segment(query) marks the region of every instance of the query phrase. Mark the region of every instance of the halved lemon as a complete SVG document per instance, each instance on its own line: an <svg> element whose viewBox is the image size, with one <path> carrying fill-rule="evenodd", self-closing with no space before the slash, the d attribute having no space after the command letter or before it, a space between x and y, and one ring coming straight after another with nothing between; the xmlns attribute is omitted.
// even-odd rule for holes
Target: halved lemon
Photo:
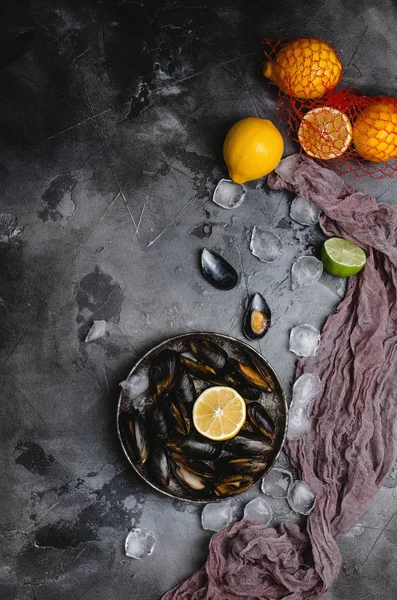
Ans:
<svg viewBox="0 0 397 600"><path fill-rule="evenodd" d="M202 392L195 402L193 409L193 422L198 432L204 436L212 440L221 441L229 439L235 436L244 425L246 418L246 405L244 399L234 389L224 386L216 386L208 388Z"/></svg>
<svg viewBox="0 0 397 600"><path fill-rule="evenodd" d="M352 140L352 126L348 116L344 113L332 107L319 107L308 112L303 118L300 124L298 132L298 138L302 147L309 156L319 159L326 160L341 156L348 148Z"/></svg>

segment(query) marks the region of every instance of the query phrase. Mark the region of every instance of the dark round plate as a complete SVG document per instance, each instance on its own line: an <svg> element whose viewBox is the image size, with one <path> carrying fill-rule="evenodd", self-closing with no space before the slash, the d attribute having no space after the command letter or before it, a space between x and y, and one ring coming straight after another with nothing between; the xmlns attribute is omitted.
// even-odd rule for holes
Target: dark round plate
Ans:
<svg viewBox="0 0 397 600"><path fill-rule="evenodd" d="M120 441L127 458L137 473L150 485L159 492L180 500L203 503L216 502L237 494L236 493L219 496L215 496L210 486L206 492L196 492L180 484L174 475L174 470L170 469L171 476L169 485L165 486L159 483L153 476L145 464L141 464L133 452L128 430L121 426L121 420L127 416L123 413L133 413L135 409L140 412L147 427L150 418L150 411L155 402L150 393L148 387L149 382L148 373L151 363L162 350L169 349L181 354L190 352L189 342L207 340L218 345L227 353L228 357L250 366L256 361L267 371L273 383L274 391L270 393L262 391L258 400L271 416L275 427L275 436L271 451L267 452L265 457L266 467L254 475L252 485L260 479L271 469L281 450L284 443L287 428L288 410L286 399L277 375L265 358L246 343L232 337L215 333L201 332L181 335L170 339L153 348L134 365L127 379L131 386L123 389L120 395L117 412L117 428ZM215 384L193 378L197 397L205 389ZM254 431L248 419L241 433ZM233 387L230 383L222 382L218 384ZM149 437L149 444L154 443L153 439ZM252 402L245 398L247 406ZM256 430L257 437L262 435ZM249 489L245 487L240 493Z"/></svg>

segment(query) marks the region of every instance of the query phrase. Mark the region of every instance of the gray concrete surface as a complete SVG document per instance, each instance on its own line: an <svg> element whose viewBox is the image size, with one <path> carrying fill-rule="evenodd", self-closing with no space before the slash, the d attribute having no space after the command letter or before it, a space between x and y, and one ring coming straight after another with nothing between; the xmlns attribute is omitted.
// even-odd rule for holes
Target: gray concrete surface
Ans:
<svg viewBox="0 0 397 600"><path fill-rule="evenodd" d="M318 228L302 228L288 218L289 196L252 186L244 204L237 211L224 211L210 201L218 178L227 175L221 153L223 136L236 119L255 114L278 121L275 98L260 76L261 38L300 35L320 36L336 46L345 66L345 83L373 92L395 93L397 5L392 0L340 2L282 2L155 2L115 1L7 2L1 22L0 73L0 211L17 217L21 232L0 232L1 473L0 502L0 600L154 600L204 562L211 533L200 529L200 507L173 501L154 492L134 475L121 453L114 426L119 384L137 358L153 345L179 332L213 330L242 338L240 322L248 292L261 291L273 310L273 325L260 347L289 391L296 359L287 349L288 331L292 325L307 321L320 328L344 294L341 282L325 274L314 289L291 292L288 272L293 259L304 253L317 253L322 237ZM360 523L340 540L345 566L325 600L392 600L397 597L397 466ZM205 245L221 252L242 274L239 286L230 292L218 292L205 281L198 270L198 252ZM255 223L279 233L284 243L284 260L272 265L261 264L249 251L250 232ZM124 557L123 542L132 524L150 527L159 539L153 555L141 563ZM386 202L395 202L395 181L362 179L356 184ZM85 346L82 341L93 319L107 320L107 337ZM295 148L286 140L286 155Z"/></svg>

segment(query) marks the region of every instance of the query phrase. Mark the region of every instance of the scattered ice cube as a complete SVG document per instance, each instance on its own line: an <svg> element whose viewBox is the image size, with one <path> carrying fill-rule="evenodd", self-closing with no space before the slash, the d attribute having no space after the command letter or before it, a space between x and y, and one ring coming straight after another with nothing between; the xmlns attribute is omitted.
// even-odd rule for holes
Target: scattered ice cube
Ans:
<svg viewBox="0 0 397 600"><path fill-rule="evenodd" d="M288 489L292 481L292 477L291 473L283 469L273 468L269 472L262 480L261 489L264 494L271 497L276 498L286 498L288 493Z"/></svg>
<svg viewBox="0 0 397 600"><path fill-rule="evenodd" d="M85 339L85 343L88 343L96 340L100 338L105 334L106 330L106 321L104 320L100 320L96 321L94 320L93 324L88 333Z"/></svg>
<svg viewBox="0 0 397 600"><path fill-rule="evenodd" d="M257 257L260 261L268 263L273 262L280 259L283 253L283 249L281 239L274 233L261 229L255 225L252 232L250 247L252 254Z"/></svg>
<svg viewBox="0 0 397 600"><path fill-rule="evenodd" d="M244 518L248 518L255 519L265 525L269 524L272 518L272 510L270 505L263 497L258 497L248 502L244 509Z"/></svg>
<svg viewBox="0 0 397 600"><path fill-rule="evenodd" d="M203 529L213 531L218 531L231 523L233 516L232 507L228 503L224 502L222 503L218 503L208 504L204 506L201 517L202 527Z"/></svg>
<svg viewBox="0 0 397 600"><path fill-rule="evenodd" d="M133 375L125 381L121 382L120 385L127 393L130 399L132 400L136 398L142 394L148 389L149 385L149 380L148 375L144 372L138 372Z"/></svg>
<svg viewBox="0 0 397 600"><path fill-rule="evenodd" d="M288 495L287 500L291 508L296 512L300 514L307 515L313 510L315 503L315 496L310 485L300 480L296 480L290 487Z"/></svg>
<svg viewBox="0 0 397 600"><path fill-rule="evenodd" d="M221 179L215 188L212 199L214 203L223 208L228 209L233 209L239 207L243 202L247 191L243 185L234 183L233 181L225 179Z"/></svg>
<svg viewBox="0 0 397 600"><path fill-rule="evenodd" d="M295 179L294 174L295 170L298 165L298 157L295 155L291 155L281 160L275 169L275 171L286 183L293 184L295 183Z"/></svg>
<svg viewBox="0 0 397 600"><path fill-rule="evenodd" d="M141 559L152 554L156 540L154 533L151 530L136 528L130 530L125 542L125 552L127 556L136 559Z"/></svg>
<svg viewBox="0 0 397 600"><path fill-rule="evenodd" d="M319 345L321 336L319 330L308 324L302 324L291 329L290 336L290 342L289 349L297 355L300 356L315 356L317 349Z"/></svg>
<svg viewBox="0 0 397 600"><path fill-rule="evenodd" d="M301 408L295 409L291 406L288 419L287 439L291 441L295 441L299 439L311 429L311 422L307 415L306 411Z"/></svg>
<svg viewBox="0 0 397 600"><path fill-rule="evenodd" d="M283 523L288 522L297 524L298 526L302 526L304 521L304 516L300 515L291 509L288 503L286 498L274 498L267 495L266 499L271 507L272 509L272 518L269 524L269 527L275 527Z"/></svg>
<svg viewBox="0 0 397 600"><path fill-rule="evenodd" d="M303 373L295 382L293 387L292 406L309 409L311 402L322 390L322 383L319 377L312 373Z"/></svg>
<svg viewBox="0 0 397 600"><path fill-rule="evenodd" d="M290 211L290 217L295 221L303 225L312 225L318 223L320 210L316 206L313 202L301 196L296 196L291 204Z"/></svg>
<svg viewBox="0 0 397 600"><path fill-rule="evenodd" d="M291 273L292 291L300 287L304 287L309 286L319 280L323 272L323 265L321 261L312 256L302 256L294 263L291 269Z"/></svg>

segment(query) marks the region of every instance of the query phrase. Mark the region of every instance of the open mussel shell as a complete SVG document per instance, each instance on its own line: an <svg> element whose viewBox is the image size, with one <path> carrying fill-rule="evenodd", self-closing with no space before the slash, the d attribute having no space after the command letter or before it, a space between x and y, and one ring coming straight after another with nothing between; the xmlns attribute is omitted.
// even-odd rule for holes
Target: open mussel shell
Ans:
<svg viewBox="0 0 397 600"><path fill-rule="evenodd" d="M149 414L148 419L148 427L151 437L165 442L168 438L170 433L170 428L163 407L156 403L152 408Z"/></svg>
<svg viewBox="0 0 397 600"><path fill-rule="evenodd" d="M270 377L265 376L264 372L260 372L256 365L254 366L248 365L238 361L237 366L237 371L239 375L243 378L248 386L253 386L258 388L263 391L270 392L274 391L274 385Z"/></svg>
<svg viewBox="0 0 397 600"><path fill-rule="evenodd" d="M191 491L198 492L202 492L209 491L210 486L208 481L206 478L193 473L185 468L181 466L176 466L174 471L177 479L184 487Z"/></svg>
<svg viewBox="0 0 397 600"><path fill-rule="evenodd" d="M155 357L150 366L149 371L149 388L153 398L157 399L164 394L170 392L176 383L178 378L178 365L179 367L178 355L175 351L168 349L164 349Z"/></svg>
<svg viewBox="0 0 397 600"><path fill-rule="evenodd" d="M188 373L184 372L181 375L179 380L174 389L173 393L180 401L189 406L193 404L196 399L196 392L195 387L193 381L191 377Z"/></svg>
<svg viewBox="0 0 397 600"><path fill-rule="evenodd" d="M267 462L260 458L244 457L239 457L221 456L214 464L215 470L218 476L239 475L255 476L256 474L264 471L267 466Z"/></svg>
<svg viewBox="0 0 397 600"><path fill-rule="evenodd" d="M133 454L138 461L143 464L147 461L150 447L148 434L144 419L137 410L130 412L121 412L119 419L120 430L128 447L132 450Z"/></svg>
<svg viewBox="0 0 397 600"><path fill-rule="evenodd" d="M228 356L226 352L221 347L214 343L207 340L192 340L189 345L192 352L198 359L216 371L222 370L225 366Z"/></svg>
<svg viewBox="0 0 397 600"><path fill-rule="evenodd" d="M248 432L240 432L238 435L224 442L224 450L238 457L258 457L273 450L273 446L259 435Z"/></svg>
<svg viewBox="0 0 397 600"><path fill-rule="evenodd" d="M261 294L257 292L252 297L247 308L243 325L243 332L246 337L251 340L260 339L265 335L271 324L271 314L270 309L266 301Z"/></svg>
<svg viewBox="0 0 397 600"><path fill-rule="evenodd" d="M171 441L166 445L172 450L181 453L190 458L212 461L217 459L220 455L222 451L222 442L216 442L199 435L190 435L192 436L179 438Z"/></svg>
<svg viewBox="0 0 397 600"><path fill-rule="evenodd" d="M168 458L166 453L163 447L159 446L155 446L151 451L148 458L147 463L147 468L156 482L161 485L165 487L169 485L169 480L170 472Z"/></svg>
<svg viewBox="0 0 397 600"><path fill-rule="evenodd" d="M235 270L223 257L216 253L205 248L201 252L201 267L204 275L211 284L220 289L229 290L235 287L238 282L238 276Z"/></svg>
<svg viewBox="0 0 397 600"><path fill-rule="evenodd" d="M254 482L253 478L249 476L245 475L231 475L224 478L215 486L214 491L217 496L227 496L239 494L251 487Z"/></svg>
<svg viewBox="0 0 397 600"><path fill-rule="evenodd" d="M198 459L190 459L183 455L176 452L170 453L170 460L174 462L177 466L182 467L192 473L201 477L208 478L214 478L215 474L215 468L206 462Z"/></svg>
<svg viewBox="0 0 397 600"><path fill-rule="evenodd" d="M255 429L265 437L271 443L273 443L275 439L275 427L274 422L272 418L268 412L259 402L253 402L247 405L247 415L250 422Z"/></svg>
<svg viewBox="0 0 397 600"><path fill-rule="evenodd" d="M219 375L218 375L214 369L208 365L191 359L182 353L180 356L180 363L186 370L190 375L200 380L206 381L215 385L223 385L224 379Z"/></svg>
<svg viewBox="0 0 397 600"><path fill-rule="evenodd" d="M185 404L179 400L177 396L170 395L163 399L162 404L163 409L170 427L180 434L183 435L188 435L190 432L191 425Z"/></svg>

